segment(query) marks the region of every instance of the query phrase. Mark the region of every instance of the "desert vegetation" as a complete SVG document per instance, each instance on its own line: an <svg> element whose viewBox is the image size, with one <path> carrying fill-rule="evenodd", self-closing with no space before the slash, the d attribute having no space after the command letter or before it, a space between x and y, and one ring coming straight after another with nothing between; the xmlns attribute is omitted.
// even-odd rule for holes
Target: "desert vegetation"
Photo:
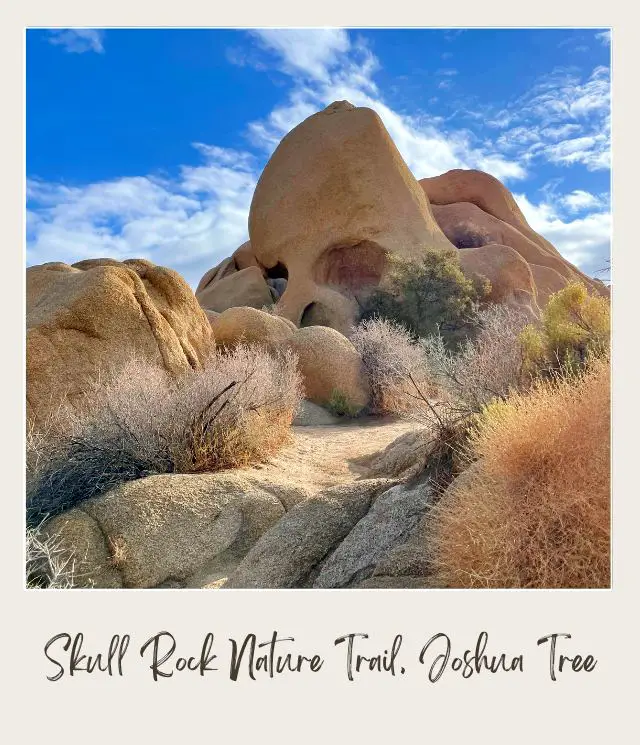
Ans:
<svg viewBox="0 0 640 745"><path fill-rule="evenodd" d="M390 266L389 277L384 286L376 289L362 304L360 319L385 318L400 324L416 336L423 337L438 333L448 348L452 348L472 332L474 326L473 319L479 303L489 294L491 288L487 279L478 275L471 279L464 276L455 252L428 250L421 262L394 257L389 259Z"/></svg>
<svg viewBox="0 0 640 745"><path fill-rule="evenodd" d="M441 497L430 512L427 542L431 555L434 585L445 587L604 587L609 585L609 415L609 300L590 294L583 285L573 283L551 297L538 325L530 325L527 314L503 305L492 305L474 313L473 331L451 348L439 332L420 338L396 322L380 318L362 321L351 337L361 356L380 410L408 416L423 427L431 445L425 467Z"/></svg>
<svg viewBox="0 0 640 745"><path fill-rule="evenodd" d="M538 374L548 377L560 372L570 373L579 371L591 358L602 356L608 352L610 333L610 309L608 299L589 292L583 284L575 282L552 296L543 311L540 325L526 325L520 338L524 351L527 366Z"/></svg>
<svg viewBox="0 0 640 745"><path fill-rule="evenodd" d="M40 524L28 528L26 532L25 559L25 579L27 588L70 589L76 585L76 563L74 553L68 547L64 546L59 536L51 535L42 532Z"/></svg>
<svg viewBox="0 0 640 745"><path fill-rule="evenodd" d="M28 524L32 528L43 519L105 492L123 482L161 473L194 473L240 467L266 459L284 445L290 436L290 425L301 399L301 385L294 355L286 350L272 354L260 348L240 345L230 352L214 351L201 370L189 373L175 382L161 368L135 359L111 382L96 386L89 411L62 406L46 427L31 431L27 438L27 502Z"/></svg>
<svg viewBox="0 0 640 745"><path fill-rule="evenodd" d="M431 513L429 538L436 583L445 587L560 587L575 588L608 587L610 582L609 536L610 516L610 426L609 365L606 357L593 361L579 381L558 378L539 382L527 393L516 393L507 400L493 403L483 411L470 435L467 451L468 467L445 492Z"/></svg>

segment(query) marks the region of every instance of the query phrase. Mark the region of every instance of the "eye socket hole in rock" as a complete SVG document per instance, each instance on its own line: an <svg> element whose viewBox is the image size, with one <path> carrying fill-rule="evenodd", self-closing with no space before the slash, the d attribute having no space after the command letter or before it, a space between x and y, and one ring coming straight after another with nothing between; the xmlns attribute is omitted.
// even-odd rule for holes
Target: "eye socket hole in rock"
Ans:
<svg viewBox="0 0 640 745"><path fill-rule="evenodd" d="M446 236L453 245L458 249L477 248L484 246L491 242L490 236L486 233L477 229L472 226L458 226L454 228L444 231Z"/></svg>
<svg viewBox="0 0 640 745"><path fill-rule="evenodd" d="M288 280L288 270L286 266L280 262L279 262L270 268L266 268L266 274L269 279L284 279Z"/></svg>
<svg viewBox="0 0 640 745"><path fill-rule="evenodd" d="M386 251L375 242L365 240L354 244L341 244L335 245L326 250L318 260L314 269L315 281L319 284L329 284L351 290L356 290L366 286L375 286L379 284L387 263Z"/></svg>
<svg viewBox="0 0 640 745"><path fill-rule="evenodd" d="M306 306L302 314L299 324L300 328L312 326L331 326L331 318L323 304L317 302L313 302Z"/></svg>

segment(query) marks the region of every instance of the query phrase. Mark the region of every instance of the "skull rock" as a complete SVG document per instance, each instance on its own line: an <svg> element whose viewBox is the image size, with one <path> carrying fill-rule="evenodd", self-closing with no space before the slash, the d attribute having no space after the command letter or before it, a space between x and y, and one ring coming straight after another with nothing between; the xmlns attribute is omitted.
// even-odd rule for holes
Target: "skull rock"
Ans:
<svg viewBox="0 0 640 745"><path fill-rule="evenodd" d="M257 184L249 213L249 231L253 255L269 277L287 279L286 288L278 302L279 313L299 325L328 325L346 334L358 313L358 298L383 281L389 254L418 259L429 248L453 250L452 245L437 225L424 192L409 170L378 115L372 109L356 107L345 101L333 103L324 110L309 117L285 136L267 164Z"/></svg>

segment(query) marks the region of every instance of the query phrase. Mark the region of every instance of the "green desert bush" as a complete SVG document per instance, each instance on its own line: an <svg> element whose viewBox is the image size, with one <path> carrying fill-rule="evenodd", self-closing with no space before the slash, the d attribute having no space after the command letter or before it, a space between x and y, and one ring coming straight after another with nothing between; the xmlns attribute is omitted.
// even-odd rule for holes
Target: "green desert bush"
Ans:
<svg viewBox="0 0 640 745"><path fill-rule="evenodd" d="M361 407L357 407L350 403L348 396L342 391L338 389L333 389L330 397L326 405L328 410L335 416L353 418L357 416L361 411Z"/></svg>
<svg viewBox="0 0 640 745"><path fill-rule="evenodd" d="M428 537L436 585L447 587L532 588L587 588L608 587L610 583L610 374L607 356L590 361L583 376L538 380L529 393L518 393L486 407L472 432L467 453L469 466L448 488L432 511Z"/></svg>
<svg viewBox="0 0 640 745"><path fill-rule="evenodd" d="M201 371L193 371L176 382L170 379L163 370L146 362L132 361L112 383L98 387L90 397L91 410L79 413L68 407L60 412L47 433L31 433L27 441L27 518L30 526L127 481L155 474L212 471L244 466L266 459L286 443L290 435L290 424L301 399L301 383L294 354L287 351L275 355L257 348L240 345L230 352L215 350Z"/></svg>
<svg viewBox="0 0 640 745"><path fill-rule="evenodd" d="M539 325L528 325L522 332L521 339L528 368L545 376L559 372L577 373L583 368L590 358L606 355L609 350L610 338L610 304L607 298L589 292L583 283L574 282L552 295L543 311Z"/></svg>
<svg viewBox="0 0 640 745"><path fill-rule="evenodd" d="M360 321L379 317L394 321L405 327L415 336L422 337L437 333L443 337L447 347L452 348L473 331L473 319L479 303L490 293L490 285L487 279L479 276L472 280L464 276L455 252L428 250L421 261L410 261L394 257L389 259L391 266L388 279L384 287L378 287L361 305Z"/></svg>

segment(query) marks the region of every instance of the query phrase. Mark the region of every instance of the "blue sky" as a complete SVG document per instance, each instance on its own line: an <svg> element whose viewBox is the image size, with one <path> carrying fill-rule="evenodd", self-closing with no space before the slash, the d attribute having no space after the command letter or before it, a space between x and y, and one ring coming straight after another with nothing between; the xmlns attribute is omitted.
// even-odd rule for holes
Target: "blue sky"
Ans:
<svg viewBox="0 0 640 745"><path fill-rule="evenodd" d="M532 226L550 240L568 259L591 274L606 264L610 249L610 33L599 29L464 30L288 29L241 30L157 29L35 29L27 31L27 264L108 256L119 259L143 257L178 270L191 284L247 239L247 213L257 178L280 139L300 121L337 99L376 109L416 178L436 175L452 168L480 168L498 177L510 188Z"/></svg>

